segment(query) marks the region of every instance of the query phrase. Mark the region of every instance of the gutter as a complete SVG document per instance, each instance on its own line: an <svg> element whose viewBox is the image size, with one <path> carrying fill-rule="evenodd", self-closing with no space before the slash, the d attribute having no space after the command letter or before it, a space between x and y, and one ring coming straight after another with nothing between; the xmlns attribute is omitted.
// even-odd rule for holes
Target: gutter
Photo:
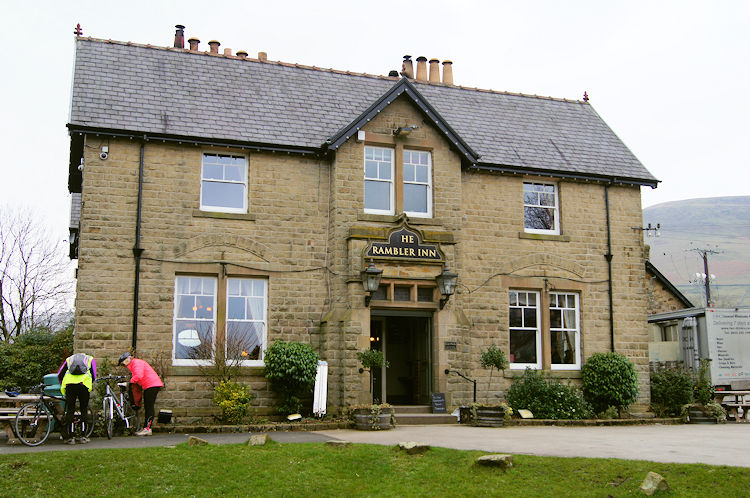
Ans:
<svg viewBox="0 0 750 498"><path fill-rule="evenodd" d="M607 252L604 256L607 261L608 271L608 284L609 306L610 337L611 347L611 352L615 352L614 325L613 300L612 266L613 255L612 253L611 232L610 210L609 197L609 189L612 184L605 184L605 191L606 222L607 232Z"/></svg>

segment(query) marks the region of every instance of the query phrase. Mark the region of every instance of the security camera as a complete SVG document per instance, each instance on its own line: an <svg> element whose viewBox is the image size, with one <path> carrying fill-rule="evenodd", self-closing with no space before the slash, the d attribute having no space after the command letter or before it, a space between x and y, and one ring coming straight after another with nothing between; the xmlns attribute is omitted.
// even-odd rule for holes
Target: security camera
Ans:
<svg viewBox="0 0 750 498"><path fill-rule="evenodd" d="M106 160L108 157L108 153L106 152L101 152L99 156L101 160Z"/></svg>

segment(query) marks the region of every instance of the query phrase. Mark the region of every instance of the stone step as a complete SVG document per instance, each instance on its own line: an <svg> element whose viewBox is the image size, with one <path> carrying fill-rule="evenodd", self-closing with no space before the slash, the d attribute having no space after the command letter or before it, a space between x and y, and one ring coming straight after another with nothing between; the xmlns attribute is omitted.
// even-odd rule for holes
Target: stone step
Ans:
<svg viewBox="0 0 750 498"><path fill-rule="evenodd" d="M392 405L393 408L396 414L419 414L417 413L426 414L431 414L431 405Z"/></svg>
<svg viewBox="0 0 750 498"><path fill-rule="evenodd" d="M457 424L457 417L447 414L417 413L395 413L396 425L425 425L448 424Z"/></svg>

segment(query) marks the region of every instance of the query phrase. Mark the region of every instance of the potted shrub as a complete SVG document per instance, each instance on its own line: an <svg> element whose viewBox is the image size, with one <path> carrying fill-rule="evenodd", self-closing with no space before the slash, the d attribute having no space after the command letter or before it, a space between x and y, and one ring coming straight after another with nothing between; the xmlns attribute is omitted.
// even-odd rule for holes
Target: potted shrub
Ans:
<svg viewBox="0 0 750 498"><path fill-rule="evenodd" d="M357 351L356 356L362 366L360 373L364 370L369 371L370 381L370 393L373 393L374 387L374 380L373 373L374 369L381 369L384 365L387 369L389 367L389 363L385 361L382 352L378 350L370 349L358 352Z"/></svg>
<svg viewBox="0 0 750 498"><path fill-rule="evenodd" d="M725 409L720 404L716 402L714 397L715 393L709 377L710 359L701 359L698 375L693 386L693 394L694 402L683 407L682 416L689 423L713 423L726 422L727 418L727 414Z"/></svg>
<svg viewBox="0 0 750 498"><path fill-rule="evenodd" d="M355 428L359 430L388 430L395 426L395 416L393 408L386 402L381 404L370 404L358 405L351 407L350 412L353 420L355 424Z"/></svg>
<svg viewBox="0 0 750 498"><path fill-rule="evenodd" d="M489 396L485 403L475 403L471 405L470 418L472 425L488 427L499 427L504 425L506 417L510 417L511 411L510 407L504 402L495 403L490 401ZM508 366L508 361L504 352L492 343L480 356L480 363L483 368L491 370L488 382L488 396L491 388L493 370L504 371Z"/></svg>

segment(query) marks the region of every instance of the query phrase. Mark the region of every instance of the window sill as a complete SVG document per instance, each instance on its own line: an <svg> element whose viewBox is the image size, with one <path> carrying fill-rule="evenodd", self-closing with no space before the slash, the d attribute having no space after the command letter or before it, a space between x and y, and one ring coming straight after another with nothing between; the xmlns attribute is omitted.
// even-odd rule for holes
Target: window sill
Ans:
<svg viewBox="0 0 750 498"><path fill-rule="evenodd" d="M210 371L211 367L187 366L176 366L172 365L170 369L170 376L207 376L206 372ZM263 375L264 373L264 366L248 366L246 367L240 367L240 371L242 375L254 376Z"/></svg>
<svg viewBox="0 0 750 498"><path fill-rule="evenodd" d="M198 209L194 209L191 215L195 218L229 219L251 221L256 221L256 215L252 214L242 213L228 213L218 212L202 211Z"/></svg>
<svg viewBox="0 0 750 498"><path fill-rule="evenodd" d="M546 240L564 242L570 242L570 236L565 235L561 235L545 234L535 233L519 232L519 239L542 240Z"/></svg>
<svg viewBox="0 0 750 498"><path fill-rule="evenodd" d="M361 211L357 216L358 221L380 222L387 223L395 223L400 222L403 216L403 213L395 215L385 215L362 213ZM408 223L411 225L441 225L440 220L435 218L409 217L407 216Z"/></svg>
<svg viewBox="0 0 750 498"><path fill-rule="evenodd" d="M539 370L546 376L559 379L581 379L581 370ZM513 379L523 377L525 370L512 370L506 369L503 374L504 378L508 378Z"/></svg>

